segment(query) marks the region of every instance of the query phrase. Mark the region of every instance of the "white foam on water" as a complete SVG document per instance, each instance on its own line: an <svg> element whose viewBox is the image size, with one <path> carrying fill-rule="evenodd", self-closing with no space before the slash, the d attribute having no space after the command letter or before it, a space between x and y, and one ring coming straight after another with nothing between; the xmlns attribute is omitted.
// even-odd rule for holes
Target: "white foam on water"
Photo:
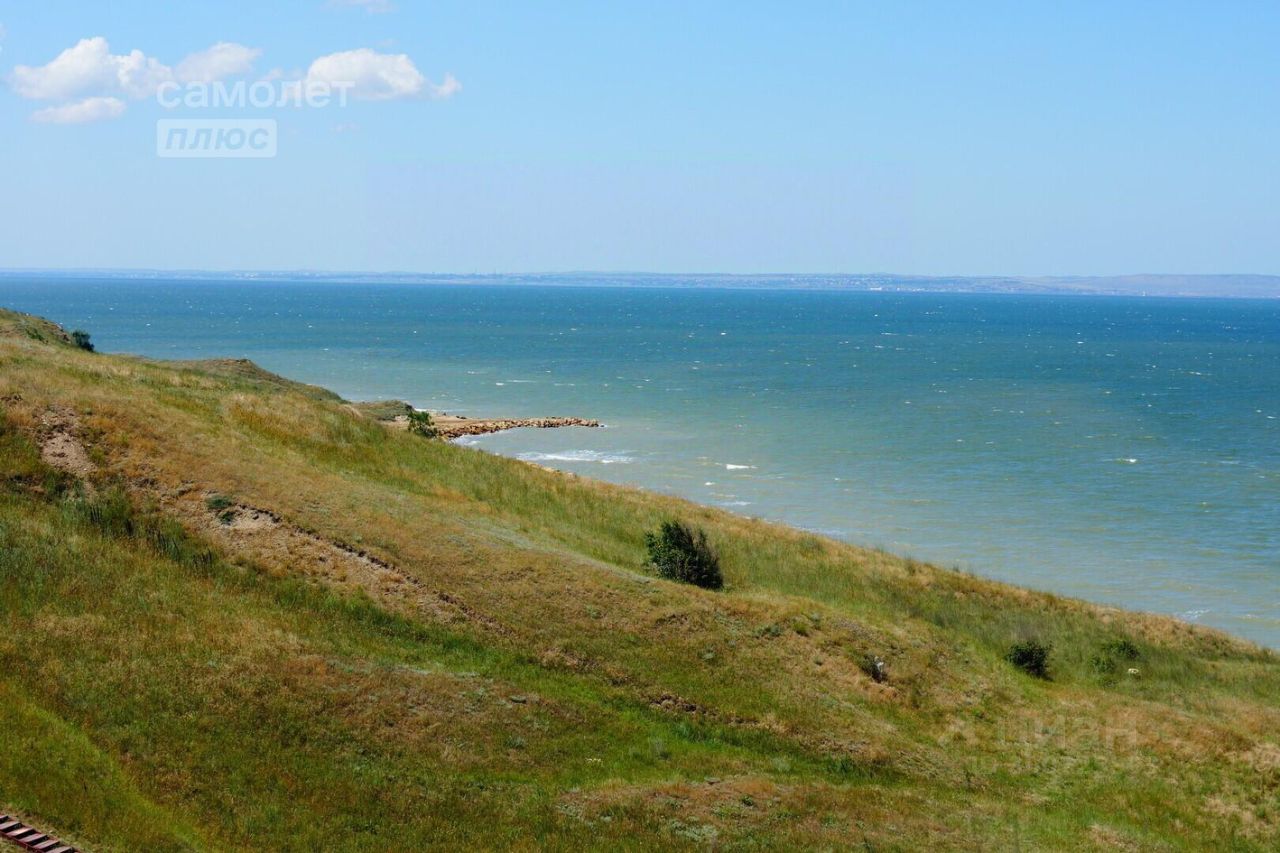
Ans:
<svg viewBox="0 0 1280 853"><path fill-rule="evenodd" d="M752 470L756 469L756 466L752 465L735 464L731 463L726 463L724 467L728 470Z"/></svg>
<svg viewBox="0 0 1280 853"><path fill-rule="evenodd" d="M609 453L593 450L572 450L566 451L545 453L535 452L518 453L517 458L528 462L585 462L603 464L629 464L635 461L634 457L621 453Z"/></svg>

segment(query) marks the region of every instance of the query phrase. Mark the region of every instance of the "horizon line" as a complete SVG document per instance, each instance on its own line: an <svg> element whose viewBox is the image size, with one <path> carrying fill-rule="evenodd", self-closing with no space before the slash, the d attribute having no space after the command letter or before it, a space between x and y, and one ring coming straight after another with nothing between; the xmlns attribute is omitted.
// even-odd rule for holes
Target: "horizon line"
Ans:
<svg viewBox="0 0 1280 853"><path fill-rule="evenodd" d="M592 275L615 276L757 278L793 277L812 278L823 277L925 279L1005 279L1027 281L1097 280L1148 278L1235 278L1280 279L1280 273L1242 272L1146 272L1098 273L923 273L882 270L856 271L801 271L797 270L740 272L708 271L663 271L612 269L569 269L482 271L435 271L338 269L302 267L239 268L116 266L21 267L0 267L0 274L17 273L111 273L115 274L148 273L243 275L280 275L293 274L343 276L493 277L512 276L585 276Z"/></svg>

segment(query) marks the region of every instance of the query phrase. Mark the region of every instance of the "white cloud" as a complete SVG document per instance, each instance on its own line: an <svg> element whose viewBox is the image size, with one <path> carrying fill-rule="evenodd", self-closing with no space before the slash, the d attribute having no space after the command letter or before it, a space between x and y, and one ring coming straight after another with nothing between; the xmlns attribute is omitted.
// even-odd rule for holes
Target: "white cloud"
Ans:
<svg viewBox="0 0 1280 853"><path fill-rule="evenodd" d="M34 121L43 123L64 124L79 124L116 118L124 113L126 106L122 100L114 97L91 97L80 101L58 106L47 107L34 112L30 118Z"/></svg>
<svg viewBox="0 0 1280 853"><path fill-rule="evenodd" d="M177 79L182 82L210 82L248 72L262 51L234 43L220 42L204 50L191 54L178 63L176 70L137 50L121 55L112 54L106 38L100 36L81 40L74 46L63 51L46 65L36 67L21 65L15 67L9 80L15 92L24 98L44 100L58 100L89 93L126 96L138 100L152 96L160 84Z"/></svg>
<svg viewBox="0 0 1280 853"><path fill-rule="evenodd" d="M135 49L125 56L109 56L111 66L115 72L118 90L131 98L140 99L151 97L161 84L173 79L172 70L167 66ZM103 44L105 49L106 44L104 39Z"/></svg>
<svg viewBox="0 0 1280 853"><path fill-rule="evenodd" d="M33 121L64 124L97 121L119 117L125 112L127 99L139 100L153 96L161 85L171 83L205 83L248 74L262 51L238 43L221 42L189 55L172 67L135 49L126 54L112 54L106 38L99 36L81 40L42 66L18 65L7 78L13 91L23 98L58 102L31 115ZM460 82L450 73L438 84L426 79L406 54L380 53L368 47L318 57L304 75L307 82L323 82L345 89L352 99L382 101L406 98L448 99L462 90ZM272 71L264 79L271 81L280 74Z"/></svg>
<svg viewBox="0 0 1280 853"><path fill-rule="evenodd" d="M10 82L15 92L24 98L46 100L65 99L90 92L120 94L137 99L151 96L160 84L172 79L172 71L167 66L135 49L126 55L111 55L107 39L100 37L81 39L76 45L63 51L46 65L36 67L21 65L15 67L10 77Z"/></svg>
<svg viewBox="0 0 1280 853"><path fill-rule="evenodd" d="M261 55L262 50L231 42L219 42L206 49L190 54L178 63L174 70L175 77L181 82L199 82L206 83L246 74L252 69L253 62Z"/></svg>
<svg viewBox="0 0 1280 853"><path fill-rule="evenodd" d="M446 73L445 77L441 84L437 85L428 83L429 96L434 99L446 99L453 96L462 90L462 84L450 73Z"/></svg>
<svg viewBox="0 0 1280 853"><path fill-rule="evenodd" d="M461 84L451 75L447 75L443 83L439 85L432 84L420 73L410 58L404 54L381 54L366 47L354 50L335 53L318 58L311 65L307 73L307 80L327 83L340 86L349 84L351 97L362 100L386 100L424 96L439 99L450 97L461 89Z"/></svg>
<svg viewBox="0 0 1280 853"><path fill-rule="evenodd" d="M34 100L76 101L37 111L32 116L33 121L71 123L118 117L124 112L123 98L138 100L152 97L162 84L170 82L208 82L246 73L261 51L238 44L221 42L186 57L174 69L136 49L126 54L112 54L107 39L99 36L82 39L43 66L16 65L8 79L11 89L21 97Z"/></svg>
<svg viewBox="0 0 1280 853"><path fill-rule="evenodd" d="M117 61L125 58L111 56L106 38L96 37L81 40L74 46L63 51L54 59L45 65L37 67L21 65L14 68L10 78L11 86L19 96L31 99L57 99L71 97L88 90L118 88Z"/></svg>

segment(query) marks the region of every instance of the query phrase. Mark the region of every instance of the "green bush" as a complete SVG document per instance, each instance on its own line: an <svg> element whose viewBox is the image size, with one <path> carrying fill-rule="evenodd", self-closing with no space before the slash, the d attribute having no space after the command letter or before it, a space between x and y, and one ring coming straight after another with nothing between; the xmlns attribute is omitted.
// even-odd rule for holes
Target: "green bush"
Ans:
<svg viewBox="0 0 1280 853"><path fill-rule="evenodd" d="M677 521L665 521L657 532L645 534L646 544L650 561L662 577L691 584L708 589L719 589L723 587L723 578L720 570L718 557L707 541L704 531Z"/></svg>
<svg viewBox="0 0 1280 853"><path fill-rule="evenodd" d="M1052 647L1034 640L1027 640L1014 643L1005 655L1005 659L1011 664L1032 676L1043 679L1048 679L1048 658Z"/></svg>
<svg viewBox="0 0 1280 853"><path fill-rule="evenodd" d="M428 438L438 437L439 431L435 425L429 412L410 409L408 413L408 430L413 434Z"/></svg>
<svg viewBox="0 0 1280 853"><path fill-rule="evenodd" d="M89 333L78 329L71 332L72 341L75 346L83 350L90 352L94 352L94 346L91 342Z"/></svg>

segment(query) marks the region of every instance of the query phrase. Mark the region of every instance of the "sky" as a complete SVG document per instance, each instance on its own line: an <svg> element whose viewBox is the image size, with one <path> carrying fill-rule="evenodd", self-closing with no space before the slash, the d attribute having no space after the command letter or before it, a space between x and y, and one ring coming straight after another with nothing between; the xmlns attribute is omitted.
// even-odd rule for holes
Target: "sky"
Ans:
<svg viewBox="0 0 1280 853"><path fill-rule="evenodd" d="M1048 275L1280 272L1280 4L1273 2L944 3L940 2L413 2L409 0L303 0L263 3L0 1L0 268L294 269L479 273L583 270ZM274 157L161 156L157 122L274 121ZM312 84L342 92L327 104L202 106L197 94L241 82L278 94Z"/></svg>

